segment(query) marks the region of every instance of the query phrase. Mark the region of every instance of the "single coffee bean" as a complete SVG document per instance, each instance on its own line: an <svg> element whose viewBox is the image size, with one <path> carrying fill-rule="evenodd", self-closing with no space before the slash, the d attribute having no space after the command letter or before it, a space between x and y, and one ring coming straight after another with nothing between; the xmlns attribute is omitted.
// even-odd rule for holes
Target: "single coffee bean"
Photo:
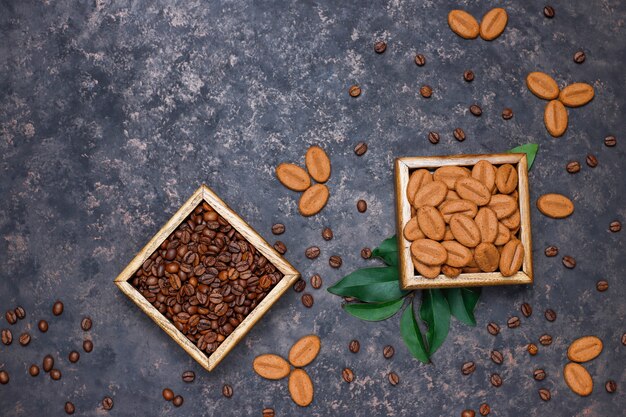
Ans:
<svg viewBox="0 0 626 417"><path fill-rule="evenodd" d="M181 395L176 395L172 401L172 403L175 407L179 407L183 405L184 399Z"/></svg>
<svg viewBox="0 0 626 417"><path fill-rule="evenodd" d="M349 89L349 95L354 98L360 96L361 92L361 88L357 85L352 85Z"/></svg>
<svg viewBox="0 0 626 417"><path fill-rule="evenodd" d="M586 163L589 167L594 168L598 165L598 161L594 154L588 154L586 158Z"/></svg>
<svg viewBox="0 0 626 417"><path fill-rule="evenodd" d="M550 345L552 342L552 337L549 335L547 334L543 334L545 335L540 336L539 341L541 345L546 346Z"/></svg>
<svg viewBox="0 0 626 417"><path fill-rule="evenodd" d="M321 288L323 282L321 277L319 274L315 274L310 278L310 282L311 286L315 289L317 289Z"/></svg>
<svg viewBox="0 0 626 417"><path fill-rule="evenodd" d="M387 47L387 44L383 41L377 41L374 46L374 49L377 54L381 54L384 53Z"/></svg>
<svg viewBox="0 0 626 417"><path fill-rule="evenodd" d="M104 410L108 411L112 409L114 404L113 400L111 397L105 396L107 397L104 397L101 403Z"/></svg>
<svg viewBox="0 0 626 417"><path fill-rule="evenodd" d="M538 369L533 372L533 378L538 381L541 381L545 379L546 375L545 371L542 369Z"/></svg>
<svg viewBox="0 0 626 417"><path fill-rule="evenodd" d="M276 241L273 247L274 247L275 250L281 254L285 254L287 252L287 248L283 241Z"/></svg>
<svg viewBox="0 0 626 417"><path fill-rule="evenodd" d="M472 114L477 117L481 116L482 115L482 111L481 107L476 104L472 104L469 109Z"/></svg>
<svg viewBox="0 0 626 417"><path fill-rule="evenodd" d="M389 359L392 358L395 352L395 349L390 345L386 345L383 349L383 355L385 359Z"/></svg>
<svg viewBox="0 0 626 417"><path fill-rule="evenodd" d="M357 210L361 213L363 213L367 211L367 204L365 200L360 199L357 203Z"/></svg>
<svg viewBox="0 0 626 417"><path fill-rule="evenodd" d="M399 376L394 372L390 372L388 375L388 380L391 385L394 386L398 385L399 381L400 383Z"/></svg>
<svg viewBox="0 0 626 417"><path fill-rule="evenodd" d="M551 398L551 394L549 390L547 389L540 389L539 391L539 395L542 400L545 401L549 401Z"/></svg>
<svg viewBox="0 0 626 417"><path fill-rule="evenodd" d="M428 139L430 143L435 144L439 143L440 139L440 135L436 132L432 131L428 133Z"/></svg>
<svg viewBox="0 0 626 417"><path fill-rule="evenodd" d="M190 383L194 381L195 379L195 373L192 371L184 371L182 375L182 380L187 383Z"/></svg>
<svg viewBox="0 0 626 417"><path fill-rule="evenodd" d="M527 349L528 353L532 356L535 356L538 352L538 347L533 343L531 343L527 345Z"/></svg>
<svg viewBox="0 0 626 417"><path fill-rule="evenodd" d="M354 380L354 375L353 371L349 368L344 368L342 372L342 378L343 378L345 382L350 383Z"/></svg>
<svg viewBox="0 0 626 417"><path fill-rule="evenodd" d="M502 118L505 120L509 120L513 118L513 110L510 108L504 108L502 112Z"/></svg>
<svg viewBox="0 0 626 417"><path fill-rule="evenodd" d="M555 11L553 7L548 5L544 7L543 12L545 17L550 19L555 17Z"/></svg>
<svg viewBox="0 0 626 417"><path fill-rule="evenodd" d="M503 354L499 351L496 350L492 351L490 355L491 359L494 363L499 365L502 364L503 360Z"/></svg>
<svg viewBox="0 0 626 417"><path fill-rule="evenodd" d="M362 249L360 253L362 258L364 259L368 259L371 258L372 254L372 252L370 248L369 248L366 247Z"/></svg>
<svg viewBox="0 0 626 417"><path fill-rule="evenodd" d="M502 384L502 379L500 375L496 373L495 373L490 376L490 383L495 387L500 387Z"/></svg>
<svg viewBox="0 0 626 417"><path fill-rule="evenodd" d="M233 389L231 385L225 384L222 388L222 395L227 398L231 398L233 395Z"/></svg>
<svg viewBox="0 0 626 417"><path fill-rule="evenodd" d="M475 417L475 411L471 409L466 409L462 411L461 416L462 417Z"/></svg>
<svg viewBox="0 0 626 417"><path fill-rule="evenodd" d="M569 256L565 256L562 258L562 262L563 264L566 268L571 269L575 268L576 264L576 260L573 257Z"/></svg>
<svg viewBox="0 0 626 417"><path fill-rule="evenodd" d="M58 369L53 369L50 371L50 375L51 379L56 381L61 379L62 374L61 373Z"/></svg>
<svg viewBox="0 0 626 417"><path fill-rule="evenodd" d="M0 384L7 385L10 379L10 377L8 371L2 370L0 372Z"/></svg>
<svg viewBox="0 0 626 417"><path fill-rule="evenodd" d="M362 156L366 153L368 149L368 145L366 143L362 142L361 142L357 144L354 149L354 153L358 156Z"/></svg>
<svg viewBox="0 0 626 417"><path fill-rule="evenodd" d="M39 367L37 365L33 364L29 367L29 374L34 377L39 375L40 371Z"/></svg>
<svg viewBox="0 0 626 417"><path fill-rule="evenodd" d="M617 383L613 380L608 380L605 384L605 390L609 393L615 393L615 392L617 389Z"/></svg>
<svg viewBox="0 0 626 417"><path fill-rule="evenodd" d="M301 278L300 278L294 283L293 287L294 291L298 292L302 292L306 287L306 282Z"/></svg>
<svg viewBox="0 0 626 417"><path fill-rule="evenodd" d="M574 62L578 64L582 64L585 61L586 57L585 53L582 51L578 51L574 54L573 58Z"/></svg>
<svg viewBox="0 0 626 417"><path fill-rule="evenodd" d="M305 250L305 256L309 259L313 259L317 258L320 254L320 248L316 246L311 246Z"/></svg>
<svg viewBox="0 0 626 417"><path fill-rule="evenodd" d="M453 134L456 140L460 142L464 141L466 138L465 132L460 128L456 128L453 132Z"/></svg>
<svg viewBox="0 0 626 417"><path fill-rule="evenodd" d="M468 375L472 374L475 371L476 367L474 362L470 361L463 364L461 370L462 374L467 376Z"/></svg>
<svg viewBox="0 0 626 417"><path fill-rule="evenodd" d="M350 352L354 353L358 353L360 349L360 344L358 340L352 340L349 344L349 348Z"/></svg>
<svg viewBox="0 0 626 417"><path fill-rule="evenodd" d="M262 410L262 417L275 417L275 413L274 409L270 408L266 408Z"/></svg>
<svg viewBox="0 0 626 417"><path fill-rule="evenodd" d="M272 233L275 235L280 235L284 233L285 231L285 225L281 223L277 223L272 226Z"/></svg>
<svg viewBox="0 0 626 417"><path fill-rule="evenodd" d="M624 333L621 338L621 341L622 345L626 346L626 333Z"/></svg>
<svg viewBox="0 0 626 417"><path fill-rule="evenodd" d="M481 415L482 416L486 416L490 414L490 406L486 403L482 403L479 408L479 412Z"/></svg>
<svg viewBox="0 0 626 417"><path fill-rule="evenodd" d="M555 311L551 309L547 309L544 314L545 317L547 321L553 322L556 320L557 316L556 312Z"/></svg>
<svg viewBox="0 0 626 417"><path fill-rule="evenodd" d="M602 292L608 290L609 285L607 281L605 280L600 280L596 283L596 287L597 291Z"/></svg>
<svg viewBox="0 0 626 417"><path fill-rule="evenodd" d="M616 137L612 135L610 135L604 138L604 142L605 146L609 147L613 147L616 146L617 142Z"/></svg>
<svg viewBox="0 0 626 417"><path fill-rule="evenodd" d="M425 98L429 98L431 97L433 92L432 88L428 85L423 85L420 89L420 94Z"/></svg>
<svg viewBox="0 0 626 417"><path fill-rule="evenodd" d="M83 348L85 352L90 353L93 349L93 342L90 340L85 340L83 343Z"/></svg>
<svg viewBox="0 0 626 417"><path fill-rule="evenodd" d="M546 257L554 257L559 254L557 253L559 252L557 247L555 246L550 246L546 248L544 252Z"/></svg>
<svg viewBox="0 0 626 417"><path fill-rule="evenodd" d="M425 65L426 61L426 59L424 55L422 54L416 54L415 59L415 64L420 67Z"/></svg>
<svg viewBox="0 0 626 417"><path fill-rule="evenodd" d="M16 323L17 321L17 317L16 313L12 310L8 310L5 314L5 317L8 323L12 325Z"/></svg>
<svg viewBox="0 0 626 417"><path fill-rule="evenodd" d="M47 332L49 327L47 321L43 320L40 320L38 323L38 329L42 332L44 333Z"/></svg>
<svg viewBox="0 0 626 417"><path fill-rule="evenodd" d="M18 320L19 318L20 320L25 318L26 313L24 308L20 306L19 306L15 308L14 312Z"/></svg>
<svg viewBox="0 0 626 417"><path fill-rule="evenodd" d="M72 363L76 363L80 359L80 355L79 352L75 351L71 351L69 354L69 361Z"/></svg>
<svg viewBox="0 0 626 417"><path fill-rule="evenodd" d="M567 172L571 174L574 174L579 172L581 168L581 166L579 162L577 161L571 161L567 163L566 168Z"/></svg>
<svg viewBox="0 0 626 417"><path fill-rule="evenodd" d="M490 322L487 327L489 333L494 336L498 335L500 331L500 328L496 323Z"/></svg>
<svg viewBox="0 0 626 417"><path fill-rule="evenodd" d="M332 240L332 239L334 235L332 229L331 229L327 227L323 229L322 234L323 239L327 241Z"/></svg>
<svg viewBox="0 0 626 417"><path fill-rule="evenodd" d="M609 230L614 233L621 231L622 226L620 221L614 220L616 221L611 222L609 226Z"/></svg>
<svg viewBox="0 0 626 417"><path fill-rule="evenodd" d="M3 329L1 333L1 339L3 344L8 346L9 345L12 343L13 339L12 332L8 329Z"/></svg>
<svg viewBox="0 0 626 417"><path fill-rule="evenodd" d="M342 263L342 259L341 257L337 255L334 255L329 258L329 265L333 268L337 268L341 267Z"/></svg>
<svg viewBox="0 0 626 417"><path fill-rule="evenodd" d="M520 323L520 319L516 316L513 316L507 320L507 324L508 328L512 328L511 329L519 327L521 322Z"/></svg>
<svg viewBox="0 0 626 417"><path fill-rule="evenodd" d="M50 355L46 355L43 360L42 367L45 373L46 372L50 372L53 368L54 364L54 360L52 356Z"/></svg>
<svg viewBox="0 0 626 417"><path fill-rule="evenodd" d="M314 299L312 295L307 293L305 293L302 297L301 299L302 303L305 307L310 308L312 307L314 303Z"/></svg>
<svg viewBox="0 0 626 417"><path fill-rule="evenodd" d="M64 409L66 413L70 415L75 413L75 406L70 402L69 401L65 403Z"/></svg>
<svg viewBox="0 0 626 417"><path fill-rule="evenodd" d="M64 305L63 304L61 301L58 300L53 304L52 311L55 316L58 316L62 314L64 309Z"/></svg>
<svg viewBox="0 0 626 417"><path fill-rule="evenodd" d="M81 329L84 331L88 331L91 329L92 325L92 320L88 317L86 317L82 319L81 324Z"/></svg>
<svg viewBox="0 0 626 417"><path fill-rule="evenodd" d="M170 389L169 388L165 388L164 390L163 388L162 394L163 398L167 401L169 401L173 400L174 396L174 392Z"/></svg>
<svg viewBox="0 0 626 417"><path fill-rule="evenodd" d="M527 318L531 316L532 314L532 307L531 305L527 303L523 303L521 306L521 311L524 316L525 317Z"/></svg>
<svg viewBox="0 0 626 417"><path fill-rule="evenodd" d="M31 335L25 332L20 335L19 342L22 346L26 346L30 343L31 339Z"/></svg>
<svg viewBox="0 0 626 417"><path fill-rule="evenodd" d="M466 70L463 75L464 80L467 82L471 82L474 80L475 76L472 70Z"/></svg>

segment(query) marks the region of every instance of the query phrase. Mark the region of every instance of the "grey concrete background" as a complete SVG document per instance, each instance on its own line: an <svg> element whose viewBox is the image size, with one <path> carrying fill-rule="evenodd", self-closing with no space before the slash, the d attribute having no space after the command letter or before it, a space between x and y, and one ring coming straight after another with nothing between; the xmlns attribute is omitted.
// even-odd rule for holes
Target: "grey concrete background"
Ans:
<svg viewBox="0 0 626 417"><path fill-rule="evenodd" d="M278 415L347 416L454 416L487 400L494 415L617 416L626 408L626 349L619 341L626 329L624 232L613 234L606 229L613 219L626 220L625 163L626 3L618 1L555 1L556 17L550 21L542 15L543 1L369 1L136 1L0 0L0 311L23 305L28 317L12 327L0 319L16 336L29 329L34 339L28 347L0 345L0 367L10 372L11 382L0 387L1 416L62 416L65 400L73 401L80 416L106 416L99 404L105 394L114 397L113 416L157 416L260 415L262 407L273 407ZM549 220L532 208L535 286L486 289L477 308L478 327L469 329L454 320L448 340L428 367L411 358L399 337L399 316L381 323L365 323L347 316L340 308L341 300L324 290L343 275L368 263L359 257L359 250L395 233L392 161L397 156L497 152L531 141L542 146L530 176L532 201L545 192L562 192L575 200L576 212L566 220ZM287 257L307 279L316 271L324 277L324 289L312 291L316 305L306 310L291 289L215 371L208 374L118 291L111 281L192 192L204 181L272 243L271 223L286 223ZM286 381L264 381L251 371L253 357L267 351L285 355L293 341L307 333L319 334L324 344L320 355L308 369L316 388L314 404L302 410L289 399ZM331 199L322 213L306 220L297 214L297 195L279 186L272 169L283 160L303 163L304 151L312 144L322 145L332 158ZM547 71L562 84L582 80L594 85L597 97L588 106L570 111L570 127L563 138L551 139L542 123L544 103L527 92L523 78L532 70ZM596 385L590 398L577 397L564 384L561 373L569 342L588 333L604 339L604 353L588 365ZM461 40L448 29L445 16L455 6L479 16L495 5L505 5L511 18L504 34L493 42ZM64 378L55 383L47 376L29 377L27 367L53 353ZM565 270L558 258L544 258L543 249L552 243L579 261L575 270ZM506 318L518 314L521 302L530 301L536 312L516 330L505 329ZM73 365L65 358L87 336L94 340L95 350ZM546 331L555 341L532 359L523 348ZM159 394L166 385L185 397L184 407L175 409ZM322 247L322 257L312 262L303 256L304 249L313 243ZM477 362L477 372L463 378L458 368L467 359ZM488 360L491 348L502 349L506 361L499 367ZM583 161L582 172L571 176L563 169L569 160ZM94 329L86 336L78 325L85 314L94 318ZM346 385L339 374L345 365L354 368L356 381ZM341 254L345 263L338 272L327 265L330 254ZM65 302L65 314L53 318L50 307L57 297ZM353 154L354 144L365 140L371 149L360 159ZM386 54L375 55L372 44L380 38L390 43ZM498 371L505 381L499 390L488 384L489 374ZM532 380L532 370L543 366L549 376L542 384ZM199 375L193 384L183 384L179 375L189 368ZM346 90L354 82L364 87L362 97L351 99ZM503 326L501 335L489 336L485 324L493 320ZM618 393L607 395L603 384L609 377L618 381ZM465 128L468 139L460 144L451 137L454 127ZM433 86L434 96L426 101L417 92L423 83ZM440 131L442 142L434 147L425 138L429 130ZM552 401L543 403L536 392L541 386L552 389ZM484 116L475 119L467 110L474 101L483 106ZM326 242L319 236L324 225L333 227L336 239ZM591 170L583 162L588 152L597 155L600 165ZM390 370L398 372L402 383L392 388L385 378ZM559 319L551 324L542 317L546 307L556 309ZM384 360L381 348L388 343L396 347L394 359ZM606 148L602 142L607 133L618 136L618 147ZM361 340L361 352L355 355L346 348L352 337ZM416 52L425 53L428 63L420 69L412 62ZM598 294L594 283L601 278L609 280L609 291ZM359 197L368 201L368 213L359 214L354 206ZM516 115L508 122L499 117L503 107L512 107ZM40 317L51 322L46 335L35 330ZM232 400L220 396L224 382L235 388ZM588 58L577 66L571 56L582 47ZM477 73L471 85L461 79L466 68Z"/></svg>

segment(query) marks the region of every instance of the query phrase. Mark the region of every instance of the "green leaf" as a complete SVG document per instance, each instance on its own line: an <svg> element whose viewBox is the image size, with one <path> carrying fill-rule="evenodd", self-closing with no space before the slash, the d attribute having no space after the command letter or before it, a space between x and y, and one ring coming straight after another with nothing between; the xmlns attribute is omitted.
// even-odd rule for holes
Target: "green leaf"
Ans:
<svg viewBox="0 0 626 417"><path fill-rule="evenodd" d="M532 166L539 147L539 144L528 143L530 144L521 145L510 150L506 153L526 153L527 159L528 170L530 170Z"/></svg>
<svg viewBox="0 0 626 417"><path fill-rule="evenodd" d="M378 257L382 259L387 265L393 266L398 265L398 254L397 239L395 235L386 239L376 248L372 252L372 256Z"/></svg>
<svg viewBox="0 0 626 417"><path fill-rule="evenodd" d="M360 303L344 304L343 306L344 310L353 316L366 321L380 321L391 317L399 311L404 302L404 298L402 298L397 300L384 303Z"/></svg>
<svg viewBox="0 0 626 417"><path fill-rule="evenodd" d="M409 293L400 289L398 270L394 265L387 267L379 267L359 269L351 273L329 288L328 291L336 295L349 297L353 297L365 302L381 303L399 299Z"/></svg>
<svg viewBox="0 0 626 417"><path fill-rule="evenodd" d="M411 353L414 357L424 363L430 363L429 356L425 347L422 335L414 315L413 305L411 302L405 309L402 315L400 325L400 329L403 340Z"/></svg>
<svg viewBox="0 0 626 417"><path fill-rule="evenodd" d="M453 316L463 323L472 326L476 326L476 321L473 312L480 296L481 289L479 288L452 288L443 290L449 305L450 310Z"/></svg>
<svg viewBox="0 0 626 417"><path fill-rule="evenodd" d="M428 343L430 356L443 344L448 334L450 321L450 309L447 301L442 291L438 289L427 289L422 292L422 303L420 309L420 317L427 324L428 328L426 336Z"/></svg>

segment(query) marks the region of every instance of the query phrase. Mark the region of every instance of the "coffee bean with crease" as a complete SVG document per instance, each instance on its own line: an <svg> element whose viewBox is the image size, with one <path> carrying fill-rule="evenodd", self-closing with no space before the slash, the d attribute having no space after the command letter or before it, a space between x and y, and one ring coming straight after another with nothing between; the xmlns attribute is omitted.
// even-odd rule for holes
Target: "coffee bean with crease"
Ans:
<svg viewBox="0 0 626 417"><path fill-rule="evenodd" d="M187 383L190 383L194 381L195 379L195 373L192 371L184 371L182 375L182 380Z"/></svg>
<svg viewBox="0 0 626 417"><path fill-rule="evenodd" d="M342 377L345 382L349 383L353 382L354 378L354 372L349 368L344 368L342 372Z"/></svg>
<svg viewBox="0 0 626 417"><path fill-rule="evenodd" d="M471 114L477 117L481 116L482 114L482 110L480 106L476 104L472 104L469 108Z"/></svg>
<svg viewBox="0 0 626 417"><path fill-rule="evenodd" d="M542 369L536 369L533 373L533 378L538 381L541 381L545 379L546 375L545 371Z"/></svg>
<svg viewBox="0 0 626 417"><path fill-rule="evenodd" d="M360 253L362 258L365 259L367 259L371 258L372 254L372 250L369 248L366 247L362 249Z"/></svg>
<svg viewBox="0 0 626 417"><path fill-rule="evenodd" d="M479 408L479 414L480 412L481 416L485 416L489 415L491 410L489 405L486 403L482 403Z"/></svg>
<svg viewBox="0 0 626 417"><path fill-rule="evenodd" d="M101 403L102 404L102 408L106 411L108 411L112 409L114 404L113 400L111 397L105 396L107 397L104 397Z"/></svg>
<svg viewBox="0 0 626 417"><path fill-rule="evenodd" d="M65 412L69 415L74 414L75 410L75 407L73 403L68 401L67 403L66 401L64 408Z"/></svg>
<svg viewBox="0 0 626 417"><path fill-rule="evenodd" d="M395 352L395 349L390 345L386 345L383 349L383 355L385 359L389 359L392 358Z"/></svg>
<svg viewBox="0 0 626 417"><path fill-rule="evenodd" d="M323 282L321 276L318 274L314 274L310 279L311 286L315 289L317 289L321 288Z"/></svg>
<svg viewBox="0 0 626 417"><path fill-rule="evenodd" d="M531 305L527 303L523 303L521 306L521 311L524 316L525 317L527 318L531 316L532 314L532 307Z"/></svg>
<svg viewBox="0 0 626 417"><path fill-rule="evenodd" d="M320 255L321 251L319 247L315 246L311 246L305 250L305 256L309 259L314 259L318 257Z"/></svg>
<svg viewBox="0 0 626 417"><path fill-rule="evenodd" d="M501 386L503 382L501 377L499 374L495 373L490 376L490 383L495 387L499 387Z"/></svg>
<svg viewBox="0 0 626 417"><path fill-rule="evenodd" d="M281 223L277 223L272 226L272 233L275 235L280 235L284 233L285 231L285 225Z"/></svg>
<svg viewBox="0 0 626 417"><path fill-rule="evenodd" d="M440 137L439 133L432 131L428 133L428 139L431 144L435 144L439 143L440 139Z"/></svg>
<svg viewBox="0 0 626 417"><path fill-rule="evenodd" d="M543 334L545 335L540 336L539 341L541 345L546 346L551 345L552 343L552 337L549 335L547 334Z"/></svg>
<svg viewBox="0 0 626 417"><path fill-rule="evenodd" d="M508 120L512 119L514 114L512 109L510 108L504 108L502 112L502 117L504 120Z"/></svg>
<svg viewBox="0 0 626 417"><path fill-rule="evenodd" d="M353 353L358 353L360 349L360 344L358 340L352 340L349 344L349 351Z"/></svg>
<svg viewBox="0 0 626 417"><path fill-rule="evenodd" d="M11 345L13 338L12 332L8 329L3 329L1 333L1 340L4 345Z"/></svg>
<svg viewBox="0 0 626 417"><path fill-rule="evenodd" d="M367 152L368 146L365 142L360 142L355 146L354 151L354 153L358 156L362 156Z"/></svg>
<svg viewBox="0 0 626 417"><path fill-rule="evenodd" d="M17 317L16 313L12 310L7 310L5 314L5 317L8 323L12 325L16 323L17 321Z"/></svg>
<svg viewBox="0 0 626 417"><path fill-rule="evenodd" d="M281 254L285 254L287 252L287 248L283 241L276 241L274 245L274 249Z"/></svg>
<svg viewBox="0 0 626 417"><path fill-rule="evenodd" d="M453 131L453 135L456 140L460 142L464 141L466 138L465 132L461 128L457 128Z"/></svg>
<svg viewBox="0 0 626 417"><path fill-rule="evenodd" d="M387 47L387 46L386 42L382 41L377 41L374 46L374 49L377 54L381 54L385 52Z"/></svg>
<svg viewBox="0 0 626 417"><path fill-rule="evenodd" d="M474 362L470 361L469 362L465 362L462 366L461 370L462 374L467 376L468 375L472 374L475 371L476 367Z"/></svg>
<svg viewBox="0 0 626 417"><path fill-rule="evenodd" d="M604 142L605 146L610 147L612 147L616 146L617 142L616 136L610 135L604 138Z"/></svg>
<svg viewBox="0 0 626 417"><path fill-rule="evenodd" d="M340 268L342 264L342 259L341 257L337 255L334 255L329 258L329 265L333 268Z"/></svg>
<svg viewBox="0 0 626 417"><path fill-rule="evenodd" d="M394 386L398 385L400 381L399 376L394 372L390 372L388 375L388 380L391 385Z"/></svg>
<svg viewBox="0 0 626 417"><path fill-rule="evenodd" d="M81 321L81 329L84 331L89 331L92 327L92 322L91 318L87 317L84 317Z"/></svg>
<svg viewBox="0 0 626 417"><path fill-rule="evenodd" d="M555 14L555 9L551 6L548 5L544 7L543 12L543 13L545 17L550 19L554 18Z"/></svg>
<svg viewBox="0 0 626 417"><path fill-rule="evenodd" d="M352 85L349 89L349 95L354 98L359 97L361 94L361 88L357 85Z"/></svg>
<svg viewBox="0 0 626 417"><path fill-rule="evenodd" d="M262 417L275 417L275 413L274 409L270 408L264 408L262 411Z"/></svg>
<svg viewBox="0 0 626 417"><path fill-rule="evenodd" d="M517 316L513 316L507 320L507 327L511 329L519 327L521 323L519 318Z"/></svg>
<svg viewBox="0 0 626 417"><path fill-rule="evenodd" d="M528 353L532 356L535 356L538 352L538 347L533 343L531 343L527 345L527 349Z"/></svg>
<svg viewBox="0 0 626 417"><path fill-rule="evenodd" d="M312 295L307 293L305 293L302 297L301 299L302 303L305 307L310 308L312 307L314 303L314 299Z"/></svg>
<svg viewBox="0 0 626 417"><path fill-rule="evenodd" d="M231 398L233 395L233 389L231 385L227 384L224 384L222 388L222 395L227 398Z"/></svg>
<svg viewBox="0 0 626 417"><path fill-rule="evenodd" d="M617 388L617 383L613 380L607 380L605 384L605 389L607 393L612 394L616 392Z"/></svg>
<svg viewBox="0 0 626 417"><path fill-rule="evenodd" d="M489 333L494 336L498 335L500 331L500 328L496 323L490 322L487 327Z"/></svg>
<svg viewBox="0 0 626 417"><path fill-rule="evenodd" d="M25 318L26 314L26 312L24 308L20 306L19 306L15 308L14 312L17 318L17 319L21 320Z"/></svg>
<svg viewBox="0 0 626 417"><path fill-rule="evenodd" d="M600 280L596 283L596 287L597 291L602 292L608 290L609 286L608 282L605 280Z"/></svg>
<svg viewBox="0 0 626 417"><path fill-rule="evenodd" d="M598 165L598 160L596 156L592 154L588 154L586 158L586 163L589 167L594 168Z"/></svg>
<svg viewBox="0 0 626 417"><path fill-rule="evenodd" d="M467 82L471 82L474 80L475 76L472 70L466 70L463 75L464 80Z"/></svg>
<svg viewBox="0 0 626 417"><path fill-rule="evenodd" d="M416 54L415 58L414 60L416 65L422 67L420 66L424 66L426 63L426 59L424 55L422 54Z"/></svg>
<svg viewBox="0 0 626 417"><path fill-rule="evenodd" d="M539 394L540 398L544 401L549 401L551 398L551 394L549 390L544 388L539 390Z"/></svg>
<svg viewBox="0 0 626 417"><path fill-rule="evenodd" d="M571 174L574 174L579 172L581 168L581 166L579 162L577 161L571 161L567 163L566 167L566 171Z"/></svg>
<svg viewBox="0 0 626 417"><path fill-rule="evenodd" d="M571 269L575 268L576 264L576 260L573 257L569 256L565 256L562 258L562 262L563 264L566 268Z"/></svg>
<svg viewBox="0 0 626 417"><path fill-rule="evenodd" d="M503 363L503 355L500 351L494 350L493 350L490 355L491 360L496 364L500 365L501 364Z"/></svg>
<svg viewBox="0 0 626 417"><path fill-rule="evenodd" d="M544 314L545 317L547 321L553 322L556 320L557 316L556 312L555 311L551 309L547 309Z"/></svg>
<svg viewBox="0 0 626 417"><path fill-rule="evenodd" d="M300 278L294 283L293 288L295 292L302 292L306 287L306 282L301 278Z"/></svg>
<svg viewBox="0 0 626 417"><path fill-rule="evenodd" d="M557 256L559 251L557 247L555 246L550 246L545 249L544 253L546 257L553 257Z"/></svg>
<svg viewBox="0 0 626 417"><path fill-rule="evenodd" d="M622 228L621 222L617 220L613 221L612 221L609 226L609 230L614 233L620 232Z"/></svg>
<svg viewBox="0 0 626 417"><path fill-rule="evenodd" d="M578 64L581 64L585 62L586 56L584 52L582 51L578 51L574 54L573 58L574 62Z"/></svg>
<svg viewBox="0 0 626 417"><path fill-rule="evenodd" d="M31 339L31 337L29 333L25 332L20 335L19 340L20 345L25 346L26 346L30 343Z"/></svg>
<svg viewBox="0 0 626 417"><path fill-rule="evenodd" d="M433 92L432 88L428 85L423 85L420 89L420 94L425 98L429 98L432 96Z"/></svg>
<svg viewBox="0 0 626 417"><path fill-rule="evenodd" d="M322 232L322 236L324 240L328 241L332 240L334 235L332 229L329 228L329 227L325 227Z"/></svg>

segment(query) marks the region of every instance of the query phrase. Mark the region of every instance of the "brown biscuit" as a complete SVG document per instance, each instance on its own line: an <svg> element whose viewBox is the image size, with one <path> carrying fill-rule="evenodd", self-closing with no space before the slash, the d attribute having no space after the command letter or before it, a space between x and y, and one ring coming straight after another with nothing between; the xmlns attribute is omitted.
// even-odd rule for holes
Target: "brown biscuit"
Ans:
<svg viewBox="0 0 626 417"><path fill-rule="evenodd" d="M505 194L509 194L513 192L517 187L518 183L518 177L517 170L510 164L503 164L497 169L495 182L499 192Z"/></svg>
<svg viewBox="0 0 626 417"><path fill-rule="evenodd" d="M496 215L499 220L509 216L514 213L518 206L516 200L512 197L508 195L498 194L492 196L491 200L487 206L488 207L495 212Z"/></svg>
<svg viewBox="0 0 626 417"><path fill-rule="evenodd" d="M434 180L444 182L447 186L449 190L455 190L455 186L457 179L469 176L467 170L462 167L456 166L444 166L439 168L434 172L433 176Z"/></svg>
<svg viewBox="0 0 626 417"><path fill-rule="evenodd" d="M452 233L457 241L468 248L474 248L480 243L481 239L480 231L474 220L467 216L460 214L456 214L451 217L450 226Z"/></svg>
<svg viewBox="0 0 626 417"><path fill-rule="evenodd" d="M435 208L431 206L424 206L420 208L419 207L417 216L419 228L427 238L435 240L441 240L444 238L446 227L442 214Z"/></svg>
<svg viewBox="0 0 626 417"><path fill-rule="evenodd" d="M439 206L439 210L441 213L445 222L449 223L451 217L455 214L462 214L466 215L471 218L475 217L478 211L478 208L476 204L468 200L458 199L460 200L455 200L445 201Z"/></svg>
<svg viewBox="0 0 626 417"><path fill-rule="evenodd" d="M448 189L445 183L440 181L432 181L419 188L416 193L413 200L413 206L417 208L425 206L430 206L437 207L445 199Z"/></svg>
<svg viewBox="0 0 626 417"><path fill-rule="evenodd" d="M443 241L442 246L447 250L447 255L446 264L453 267L459 268L467 266L472 260L473 255L470 249L466 247L455 241Z"/></svg>
<svg viewBox="0 0 626 417"><path fill-rule="evenodd" d="M511 276L518 272L522 265L524 257L524 249L521 241L514 239L508 242L503 248L500 257L499 266L501 274L506 277Z"/></svg>
<svg viewBox="0 0 626 417"><path fill-rule="evenodd" d="M472 177L478 180L486 186L490 190L495 190L495 180L496 168L489 162L485 160L481 160L474 165L471 172Z"/></svg>
<svg viewBox="0 0 626 417"><path fill-rule="evenodd" d="M411 173L407 187L407 195L408 201L412 204L416 193L422 186L428 183L433 181L433 176L428 170L424 169L418 169Z"/></svg>
<svg viewBox="0 0 626 417"><path fill-rule="evenodd" d="M404 227L403 234L406 240L412 241L426 237L421 231L418 223L417 216L413 216L407 223Z"/></svg>
<svg viewBox="0 0 626 417"><path fill-rule="evenodd" d="M456 191L461 198L472 202L479 206L482 206L488 204L492 196L490 191L483 183L476 179L471 177L466 177L458 180L456 184Z"/></svg>
<svg viewBox="0 0 626 417"><path fill-rule="evenodd" d="M493 244L489 243L481 243L476 247L475 251L474 258L480 269L484 272L494 272L498 268L499 264L500 254L497 248Z"/></svg>
<svg viewBox="0 0 626 417"><path fill-rule="evenodd" d="M447 251L440 243L429 239L419 239L411 243L411 254L415 259L424 264L434 266L443 264L446 260L447 256Z"/></svg>

